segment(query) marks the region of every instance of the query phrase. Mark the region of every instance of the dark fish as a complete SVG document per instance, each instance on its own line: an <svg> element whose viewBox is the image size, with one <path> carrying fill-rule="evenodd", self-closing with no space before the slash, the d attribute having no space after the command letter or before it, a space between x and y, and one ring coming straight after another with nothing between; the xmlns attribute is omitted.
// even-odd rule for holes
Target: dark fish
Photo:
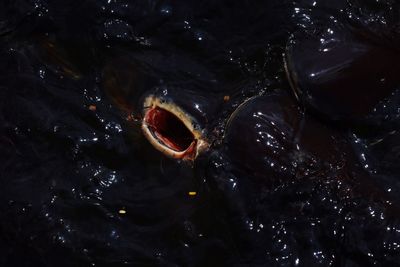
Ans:
<svg viewBox="0 0 400 267"><path fill-rule="evenodd" d="M333 17L315 29L307 31L301 31L292 35L286 49L285 59L287 76L297 97L308 106L330 119L346 121L363 121L367 115L371 113L378 103L390 95L394 90L400 86L400 51L395 41L396 35L387 29L380 31L356 25L344 20L339 21Z"/></svg>
<svg viewBox="0 0 400 267"><path fill-rule="evenodd" d="M144 135L156 149L173 158L187 160L193 160L201 153L207 150L210 144L210 133L224 103L228 102L224 90L218 89L214 75L208 72L206 68L197 62L176 54L164 55L154 52L146 52L139 54L131 54L131 57L117 58L103 69L103 88L119 109L129 116L141 121Z"/></svg>
<svg viewBox="0 0 400 267"><path fill-rule="evenodd" d="M258 199L269 192L292 185L310 182L315 183L334 183L341 184L347 188L343 194L348 196L365 198L373 202L381 203L390 214L396 214L399 209L398 205L388 205L393 200L380 186L374 177L363 168L346 134L336 128L327 126L320 121L304 113L298 106L295 100L285 90L278 90L265 95L252 98L242 104L232 115L227 123L225 135L222 143L221 154L228 162L226 172L231 173L236 177L238 190L244 192L252 191L253 196ZM251 202L251 196L246 195L241 196Z"/></svg>
<svg viewBox="0 0 400 267"><path fill-rule="evenodd" d="M236 167L241 173L251 173L252 177L270 185L277 184L299 178L315 175L327 175L332 169L336 171L345 167L348 159L343 150L345 143L343 138L336 132L304 114L295 101L284 91L280 90L266 95L252 98L245 102L232 114L227 125L223 143L225 152Z"/></svg>
<svg viewBox="0 0 400 267"><path fill-rule="evenodd" d="M208 149L210 145L210 141L208 137L209 126L217 112L219 104L223 102L222 98L211 94L203 95L200 90L177 87L161 87L156 90L145 98L143 106L143 115L144 117L142 127L144 134L154 147L170 157L186 160L193 160L201 153Z"/></svg>

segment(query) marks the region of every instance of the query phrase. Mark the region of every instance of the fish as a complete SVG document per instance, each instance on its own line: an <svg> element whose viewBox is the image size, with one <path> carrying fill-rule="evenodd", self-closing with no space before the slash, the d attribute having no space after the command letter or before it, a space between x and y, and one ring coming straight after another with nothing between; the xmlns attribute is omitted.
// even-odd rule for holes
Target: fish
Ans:
<svg viewBox="0 0 400 267"><path fill-rule="evenodd" d="M238 86L226 86L225 80L215 77L214 73L209 71L202 63L179 54L165 55L148 51L144 53L132 53L130 57L126 56L114 59L104 67L102 87L115 106L127 117L134 118L140 125L143 135L154 148L171 158L188 162L192 162L199 156L208 151L212 143L220 139L217 129L240 102L247 97L242 94L243 89Z"/></svg>
<svg viewBox="0 0 400 267"><path fill-rule="evenodd" d="M376 29L345 19L339 19L332 16L313 22L319 26L314 29L299 30L293 33L289 39L284 56L286 74L293 92L301 104L307 107L313 112L329 120L334 121L344 122L350 125L365 122L367 117L372 114L377 105L391 95L400 85L400 50L397 45L396 36L390 27Z"/></svg>
<svg viewBox="0 0 400 267"><path fill-rule="evenodd" d="M322 170L340 169L349 164L343 152L346 140L337 132L304 113L295 100L287 91L282 89L270 92L264 95L251 98L240 105L230 117L227 123L223 143L223 150L239 173L252 173L251 178L259 181L265 184L278 185L292 179L310 176Z"/></svg>
<svg viewBox="0 0 400 267"><path fill-rule="evenodd" d="M156 90L145 98L143 105L143 121L142 125L143 133L149 141L156 149L173 158L189 161L193 161L198 155L209 148L210 142L207 137L207 127L211 114L215 114L217 108L215 98L208 98L201 95L198 91L185 89L178 87L161 87Z"/></svg>

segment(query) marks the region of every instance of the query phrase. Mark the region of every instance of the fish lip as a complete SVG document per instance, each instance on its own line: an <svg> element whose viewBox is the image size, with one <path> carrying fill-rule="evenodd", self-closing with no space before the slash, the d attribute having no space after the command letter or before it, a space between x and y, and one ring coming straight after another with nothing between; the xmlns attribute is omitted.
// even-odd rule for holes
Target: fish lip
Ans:
<svg viewBox="0 0 400 267"><path fill-rule="evenodd" d="M143 104L143 112L142 131L149 142L158 150L170 158L179 159L186 161L194 161L198 156L200 154L205 151L210 147L209 142L205 139L204 129L199 129L194 125L198 125L195 119L171 101L166 101L154 95L146 97ZM172 148L161 139L148 122L150 112L156 108L165 110L176 116L179 120L193 135L193 141L183 150L177 150Z"/></svg>

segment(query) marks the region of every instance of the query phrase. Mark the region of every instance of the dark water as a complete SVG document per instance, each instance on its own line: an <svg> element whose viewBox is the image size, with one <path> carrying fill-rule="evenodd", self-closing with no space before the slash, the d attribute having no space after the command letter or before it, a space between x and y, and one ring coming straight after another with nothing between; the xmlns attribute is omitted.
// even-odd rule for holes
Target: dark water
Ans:
<svg viewBox="0 0 400 267"><path fill-rule="evenodd" d="M400 215L399 211L400 135L397 129L400 121L399 97L395 95L380 106L370 118L384 122L376 128L355 127L351 128L332 127L351 144L359 159L346 164L362 169L367 180L357 179L351 170L337 174L333 165L329 171L314 171L308 178L291 180L273 188L265 188L251 179L252 172L235 172L236 166L219 142L192 166L166 158L149 145L142 135L136 105L109 96L120 89L133 98L137 97L131 88L146 86L135 73L146 73L154 83L168 82L175 84L201 87L205 91L228 91L236 97L221 110L221 118L226 118L244 98L279 88L285 90L289 88L283 69L282 54L289 35L300 28L312 30L320 20L334 15L343 24L349 19L377 31L384 26L399 30L400 10L397 1L157 1L91 0L81 1L2 0L0 4L0 95L0 266L310 266L400 266ZM219 119L216 128L222 132L224 119ZM196 196L189 196L190 191L198 192ZM132 111L131 117L124 109Z"/></svg>

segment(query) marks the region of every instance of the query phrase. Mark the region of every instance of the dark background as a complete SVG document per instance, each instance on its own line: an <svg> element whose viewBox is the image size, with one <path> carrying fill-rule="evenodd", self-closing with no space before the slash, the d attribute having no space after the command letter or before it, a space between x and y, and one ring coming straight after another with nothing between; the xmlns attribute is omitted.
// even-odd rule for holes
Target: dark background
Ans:
<svg viewBox="0 0 400 267"><path fill-rule="evenodd" d="M283 68L282 54L290 34L298 30L311 28L315 21L329 16L348 17L374 29L384 26L398 29L399 4L394 1L144 1L111 0L83 1L1 0L0 8L0 266L7 266L336 266L398 266L400 261L400 225L398 213L386 209L388 204L373 200L368 192L357 194L352 192L357 183L344 182L333 175L318 173L310 179L300 179L271 190L263 189L249 182L251 174L233 175L229 157L217 147L192 166L165 158L148 144L141 133L139 120L128 120L120 105L109 97L109 91L135 88L134 72L141 65L156 81L168 78L181 83L194 83L230 91L244 97L279 88L287 90L288 86ZM400 146L398 129L392 128L386 132L375 130L373 136L363 129L343 129L343 133L352 143L359 158L354 164L363 167L385 193L385 199L395 206L399 199L399 162ZM399 121L398 100L390 102L390 121ZM189 196L188 191L197 191L197 196ZM236 106L227 107L227 115ZM250 207L246 203L258 203Z"/></svg>

